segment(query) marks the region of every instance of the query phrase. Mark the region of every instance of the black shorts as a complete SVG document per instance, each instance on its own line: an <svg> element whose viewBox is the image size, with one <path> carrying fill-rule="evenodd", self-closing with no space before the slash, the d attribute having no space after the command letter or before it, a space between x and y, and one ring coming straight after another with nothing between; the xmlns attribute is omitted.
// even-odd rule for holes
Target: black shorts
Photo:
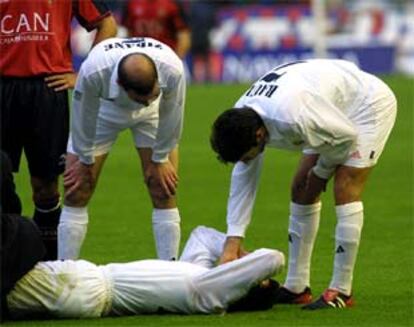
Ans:
<svg viewBox="0 0 414 327"><path fill-rule="evenodd" d="M47 86L43 77L31 78L2 78L0 79L1 141L1 149L7 153L11 159L14 173L18 171L22 150L24 150L27 159L30 175L44 179L53 179L64 171L64 160L69 130L69 104L67 91L56 92Z"/></svg>

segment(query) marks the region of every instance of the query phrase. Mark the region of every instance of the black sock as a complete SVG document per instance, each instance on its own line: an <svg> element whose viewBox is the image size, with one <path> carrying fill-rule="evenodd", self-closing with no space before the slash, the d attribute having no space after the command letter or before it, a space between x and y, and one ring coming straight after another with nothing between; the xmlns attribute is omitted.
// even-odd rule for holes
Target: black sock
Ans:
<svg viewBox="0 0 414 327"><path fill-rule="evenodd" d="M35 204L35 211L33 217L33 219L39 228L43 242L45 246L47 252L44 260L57 260L57 228L59 221L61 211L61 207L58 199L53 201L47 202L40 204Z"/></svg>

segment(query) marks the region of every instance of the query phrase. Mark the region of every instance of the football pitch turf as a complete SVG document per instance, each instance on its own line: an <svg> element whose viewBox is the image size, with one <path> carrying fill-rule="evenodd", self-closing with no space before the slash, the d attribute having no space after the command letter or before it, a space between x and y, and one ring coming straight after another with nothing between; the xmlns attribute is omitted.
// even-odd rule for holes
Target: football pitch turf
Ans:
<svg viewBox="0 0 414 327"><path fill-rule="evenodd" d="M389 76L383 78L394 91L399 103L396 125L379 163L373 171L364 194L365 219L360 250L354 275L354 295L357 305L352 309L340 311L330 310L311 312L301 310L295 306L278 305L269 311L250 313L236 313L217 316L150 315L86 320L64 320L8 322L8 326L240 326L414 326L414 281L413 178L414 80L399 76ZM138 157L133 147L129 132L124 132L118 140L106 163L94 196L89 207L90 220L86 239L80 257L96 263L122 262L156 257L151 226L151 205L144 184ZM178 201L182 219L182 245L193 228L199 225L206 225L225 231L225 217L231 167L218 162L209 145L209 135L212 122L221 111L230 107L246 88L246 85L202 85L189 87L188 92L183 135L180 145L180 180ZM287 254L287 235L290 182L299 158L297 153L268 149L253 216L245 242L247 249L265 247L276 248ZM311 279L313 293L317 297L329 283L333 264L335 217L331 184L323 198L323 208L319 232L313 255ZM24 214L32 214L31 195L27 177L26 166L22 165L20 174L16 175L16 184L24 205ZM275 278L283 283L285 277L284 273Z"/></svg>

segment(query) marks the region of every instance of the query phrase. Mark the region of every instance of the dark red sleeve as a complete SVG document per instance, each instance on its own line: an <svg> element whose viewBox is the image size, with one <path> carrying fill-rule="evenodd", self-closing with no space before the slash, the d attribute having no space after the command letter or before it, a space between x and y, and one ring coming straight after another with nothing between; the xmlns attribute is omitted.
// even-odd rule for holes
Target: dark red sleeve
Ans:
<svg viewBox="0 0 414 327"><path fill-rule="evenodd" d="M88 31L92 30L96 27L97 23L101 21L104 18L110 15L111 13L109 9L103 0L72 0L73 4L74 14L79 23Z"/></svg>
<svg viewBox="0 0 414 327"><path fill-rule="evenodd" d="M189 29L187 22L187 18L185 13L182 7L178 3L174 3L173 6L172 10L173 12L173 24L176 30L178 31L185 30Z"/></svg>
<svg viewBox="0 0 414 327"><path fill-rule="evenodd" d="M133 11L133 7L131 1L125 1L122 6L121 13L121 24L129 30L132 30L133 28L132 22L131 15L130 13Z"/></svg>

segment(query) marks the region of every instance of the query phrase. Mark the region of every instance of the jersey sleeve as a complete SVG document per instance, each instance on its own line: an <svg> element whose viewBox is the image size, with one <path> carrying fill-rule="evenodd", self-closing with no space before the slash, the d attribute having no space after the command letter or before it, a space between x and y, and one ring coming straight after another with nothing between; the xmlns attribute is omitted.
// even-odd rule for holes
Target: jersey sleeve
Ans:
<svg viewBox="0 0 414 327"><path fill-rule="evenodd" d="M134 12L134 7L132 3L132 1L122 1L120 13L121 13L120 17L120 21L121 25L125 27L128 30L133 30L133 23L134 19L132 14L130 14Z"/></svg>
<svg viewBox="0 0 414 327"><path fill-rule="evenodd" d="M187 17L185 12L181 5L179 3L175 3L172 11L173 15L173 21L172 21L176 31L181 31L190 29L189 28L187 22Z"/></svg>
<svg viewBox="0 0 414 327"><path fill-rule="evenodd" d="M111 13L109 9L103 0L74 0L73 3L74 14L79 23L88 31L92 30L96 27L97 23L101 21L104 18L110 15Z"/></svg>
<svg viewBox="0 0 414 327"><path fill-rule="evenodd" d="M160 100L159 109L159 123L155 145L153 149L152 161L156 162L167 162L169 154L177 145L181 136L183 125L183 115L185 103L185 95L186 91L185 78L183 72L177 70L170 78L168 82L168 87L162 95Z"/></svg>
<svg viewBox="0 0 414 327"><path fill-rule="evenodd" d="M96 77L90 76L85 76L81 67L73 94L72 109L71 132L74 152L79 156L80 161L86 164L92 164L94 161L94 156L93 152L97 121L100 103L100 86Z"/></svg>
<svg viewBox="0 0 414 327"><path fill-rule="evenodd" d="M347 159L351 149L355 146L357 137L357 130L353 123L341 111L328 101L317 95L309 94L306 100L307 107L305 108L306 113L303 117L302 125L304 128L304 135L310 148L316 150L320 155L316 165L313 169L314 173L319 177L325 179L329 179L333 174L337 165L344 163Z"/></svg>
<svg viewBox="0 0 414 327"><path fill-rule="evenodd" d="M247 164L240 162L236 163L232 171L230 191L227 208L227 235L244 237L247 228L251 220L251 215L257 191L257 187L262 167L264 154L262 153Z"/></svg>

